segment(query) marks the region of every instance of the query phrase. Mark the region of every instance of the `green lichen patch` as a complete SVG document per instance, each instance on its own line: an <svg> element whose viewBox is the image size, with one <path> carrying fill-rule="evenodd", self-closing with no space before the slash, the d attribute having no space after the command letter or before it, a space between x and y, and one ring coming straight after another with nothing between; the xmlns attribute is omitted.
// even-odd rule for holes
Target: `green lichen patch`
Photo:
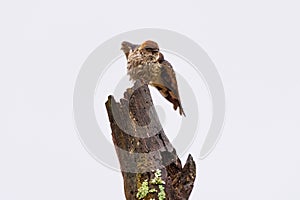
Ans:
<svg viewBox="0 0 300 200"><path fill-rule="evenodd" d="M158 194L158 196L159 200L164 200L166 197L165 190L163 189L165 189L163 185L159 185L159 190L160 190Z"/></svg>
<svg viewBox="0 0 300 200"><path fill-rule="evenodd" d="M144 180L141 187L139 188L138 189L137 195L135 196L139 199L142 199L146 197L149 192L148 180L146 180L148 179Z"/></svg>
<svg viewBox="0 0 300 200"><path fill-rule="evenodd" d="M144 180L141 186L141 187L138 188L138 193L137 191L136 197L139 199L143 199L150 193L158 193L158 199L160 200L164 200L166 197L165 188L163 185L166 183L162 180L161 175L161 170L159 169L157 169L154 174L154 178L150 180L150 184L154 185L158 185L159 191L157 189L153 188L149 188L149 186L148 179ZM149 199L152 200L156 200L153 198Z"/></svg>
<svg viewBox="0 0 300 200"><path fill-rule="evenodd" d="M159 185L165 184L166 183L162 180L161 175L161 170L159 169L157 169L154 174L155 176L151 181L152 184Z"/></svg>

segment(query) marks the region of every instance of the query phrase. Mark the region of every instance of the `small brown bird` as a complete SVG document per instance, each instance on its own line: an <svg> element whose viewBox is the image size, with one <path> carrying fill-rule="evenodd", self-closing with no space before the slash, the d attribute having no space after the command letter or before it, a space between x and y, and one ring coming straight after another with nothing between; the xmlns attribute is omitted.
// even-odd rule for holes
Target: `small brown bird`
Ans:
<svg viewBox="0 0 300 200"><path fill-rule="evenodd" d="M185 115L181 103L179 95L175 72L169 62L165 60L163 54L159 51L159 47L157 43L153 41L149 40L144 42L140 45L133 44L129 42L123 41L121 49L125 53L127 60L127 73L132 81L140 80L144 83L156 87L159 91L166 99L172 103L175 110L179 107L179 111L180 115Z"/></svg>

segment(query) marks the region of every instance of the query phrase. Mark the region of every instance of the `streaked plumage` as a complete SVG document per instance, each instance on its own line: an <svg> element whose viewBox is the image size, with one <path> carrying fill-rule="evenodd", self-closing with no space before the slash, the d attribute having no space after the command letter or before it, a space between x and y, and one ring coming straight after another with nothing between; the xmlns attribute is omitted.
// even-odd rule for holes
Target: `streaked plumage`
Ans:
<svg viewBox="0 0 300 200"><path fill-rule="evenodd" d="M175 110L179 107L179 111L180 115L185 115L181 103L179 95L175 72L169 62L165 60L163 54L159 50L158 44L154 41L148 40L139 45L132 44L128 42L122 42L122 49L126 56L127 60L127 72L130 77L130 80L136 81L138 79L145 83L156 87L165 98L172 103Z"/></svg>

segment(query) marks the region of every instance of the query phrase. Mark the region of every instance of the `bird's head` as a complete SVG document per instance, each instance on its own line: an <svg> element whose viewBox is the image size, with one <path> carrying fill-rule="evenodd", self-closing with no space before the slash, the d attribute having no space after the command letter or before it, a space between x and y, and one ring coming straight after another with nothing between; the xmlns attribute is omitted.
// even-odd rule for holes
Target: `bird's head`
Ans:
<svg viewBox="0 0 300 200"><path fill-rule="evenodd" d="M140 45L139 49L142 54L147 56L154 57L157 61L159 57L159 47L157 43L153 41L149 40L148 40L144 42Z"/></svg>

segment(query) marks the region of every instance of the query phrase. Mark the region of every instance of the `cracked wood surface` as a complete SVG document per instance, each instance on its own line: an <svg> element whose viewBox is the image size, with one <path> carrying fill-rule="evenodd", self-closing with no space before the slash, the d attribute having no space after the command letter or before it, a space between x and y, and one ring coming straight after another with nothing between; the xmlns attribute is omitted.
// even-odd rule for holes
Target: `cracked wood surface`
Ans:
<svg viewBox="0 0 300 200"><path fill-rule="evenodd" d="M196 168L195 163L191 155L188 156L186 163L183 167L180 160L177 155L176 151L168 139L162 128L152 101L151 95L148 86L137 81L132 88L128 88L124 94L124 98L120 99L117 103L113 96L109 96L105 105L107 110L112 132L112 138L119 161L123 178L125 195L127 200L133 200L138 199L136 196L139 188L144 180L151 180L154 176L154 172L157 168L161 170L161 177L165 182L165 191L167 200L181 200L188 199L192 191L196 175ZM157 193L149 193L144 199L158 199Z"/></svg>

